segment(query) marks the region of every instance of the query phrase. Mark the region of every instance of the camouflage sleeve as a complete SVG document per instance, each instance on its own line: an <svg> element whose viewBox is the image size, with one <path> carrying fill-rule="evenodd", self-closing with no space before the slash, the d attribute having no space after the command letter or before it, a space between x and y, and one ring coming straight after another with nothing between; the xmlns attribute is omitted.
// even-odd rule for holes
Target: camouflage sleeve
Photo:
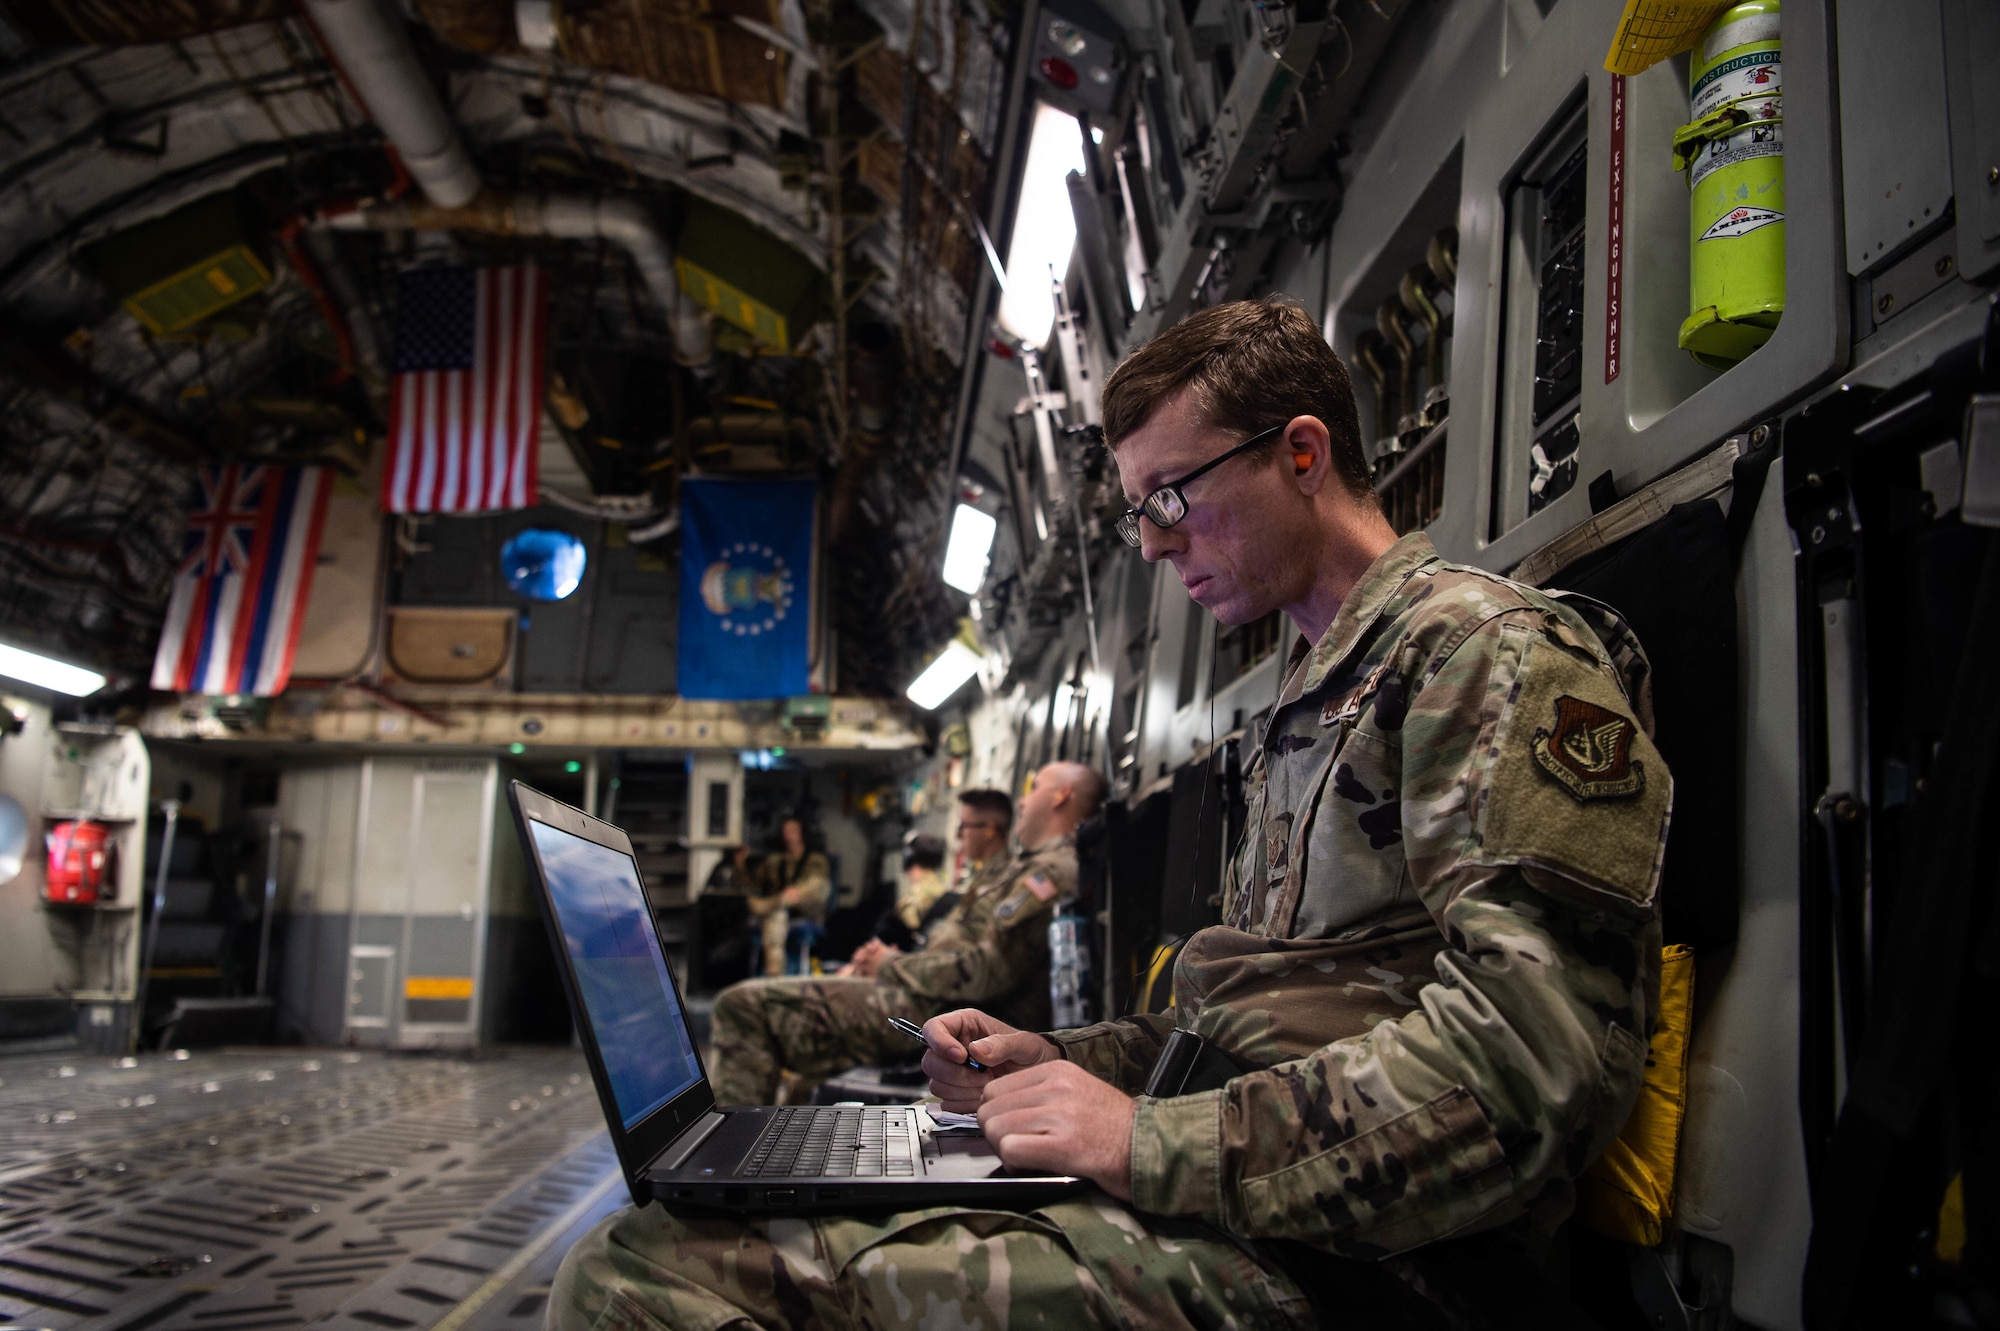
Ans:
<svg viewBox="0 0 2000 1331"><path fill-rule="evenodd" d="M1135 1095L1142 1089L1176 1020L1173 1012L1163 1013L1142 1013L1071 1030L1048 1033L1050 1039L1062 1048L1065 1058L1124 1091Z"/></svg>
<svg viewBox="0 0 2000 1331"><path fill-rule="evenodd" d="M1401 832L1409 879L1447 941L1413 1013L1213 1091L1163 1101L1140 1100L1132 1136L1133 1205L1151 1212L1200 1215L1242 1236L1294 1238L1357 1258L1379 1256L1517 1217L1547 1192L1553 1201L1617 1133L1639 1087L1657 991L1660 936L1655 901L1672 781L1598 651L1556 613L1529 607L1495 616L1416 680L1402 725Z"/></svg>
<svg viewBox="0 0 2000 1331"><path fill-rule="evenodd" d="M800 868L799 878L792 885L796 893L796 901L791 909L799 916L816 917L823 913L831 894L831 871L829 862L823 854L814 852L807 855Z"/></svg>
<svg viewBox="0 0 2000 1331"><path fill-rule="evenodd" d="M1073 848L1063 845L1033 854L1021 861L1011 881L995 889L1002 895L982 928L955 941L893 958L880 967L878 976L926 999L970 1006L1013 991L1032 969L1046 970L1048 951L1046 923L1056 901L1075 891L1076 863Z"/></svg>

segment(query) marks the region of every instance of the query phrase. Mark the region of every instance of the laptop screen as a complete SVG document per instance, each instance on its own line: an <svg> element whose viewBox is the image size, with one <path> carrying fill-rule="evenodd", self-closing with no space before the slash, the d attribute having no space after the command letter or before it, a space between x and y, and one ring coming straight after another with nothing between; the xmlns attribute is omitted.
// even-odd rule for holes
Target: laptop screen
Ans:
<svg viewBox="0 0 2000 1331"><path fill-rule="evenodd" d="M637 868L630 856L534 819L528 820L578 983L624 1127L629 1128L698 1082L702 1071L666 964Z"/></svg>

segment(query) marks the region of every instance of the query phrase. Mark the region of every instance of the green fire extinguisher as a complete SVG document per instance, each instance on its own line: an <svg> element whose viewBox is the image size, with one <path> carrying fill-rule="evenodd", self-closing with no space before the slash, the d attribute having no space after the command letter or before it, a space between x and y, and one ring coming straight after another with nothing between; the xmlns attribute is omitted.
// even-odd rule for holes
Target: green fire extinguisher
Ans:
<svg viewBox="0 0 2000 1331"><path fill-rule="evenodd" d="M1686 173L1690 191L1691 313L1680 328L1679 345L1707 367L1726 370L1767 342L1783 314L1785 295L1785 201L1779 0L1744 0L1723 12L1708 28L1695 48L1690 79L1692 119L1676 131L1673 144L1676 168Z"/></svg>

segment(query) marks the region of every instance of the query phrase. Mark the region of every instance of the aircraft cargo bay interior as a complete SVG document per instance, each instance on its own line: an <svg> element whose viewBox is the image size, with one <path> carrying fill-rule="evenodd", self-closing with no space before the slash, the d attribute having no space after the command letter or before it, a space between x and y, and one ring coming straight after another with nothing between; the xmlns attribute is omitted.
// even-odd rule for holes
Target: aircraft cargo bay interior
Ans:
<svg viewBox="0 0 2000 1331"><path fill-rule="evenodd" d="M2000 1326L2000 1085L1979 1024L1995 989L2000 714L2000 8L1986 0L0 0L0 1331L648 1331L684 1327L1322 1326L1693 1331Z"/></svg>

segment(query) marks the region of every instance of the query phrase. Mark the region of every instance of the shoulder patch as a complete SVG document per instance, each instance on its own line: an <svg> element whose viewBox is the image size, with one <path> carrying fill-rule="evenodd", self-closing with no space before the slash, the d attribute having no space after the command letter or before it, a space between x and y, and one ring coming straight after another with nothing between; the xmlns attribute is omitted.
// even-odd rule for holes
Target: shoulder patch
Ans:
<svg viewBox="0 0 2000 1331"><path fill-rule="evenodd" d="M1657 750L1626 706L1609 668L1584 662L1562 642L1536 631L1519 636L1519 663L1497 670L1489 684L1499 711L1485 759L1473 777L1478 782L1470 863L1531 866L1650 909L1656 900L1660 862L1671 811L1673 779Z"/></svg>
<svg viewBox="0 0 2000 1331"><path fill-rule="evenodd" d="M1578 801L1636 796L1644 790L1645 768L1631 759L1632 742L1637 729L1632 719L1596 704L1565 694L1554 699L1554 729L1535 729L1531 743L1532 758L1543 773L1563 786Z"/></svg>
<svg viewBox="0 0 2000 1331"><path fill-rule="evenodd" d="M1032 873L1025 876L1023 881L1026 888L1038 899L1045 902L1051 900L1057 892L1056 884L1046 875L1041 873Z"/></svg>

